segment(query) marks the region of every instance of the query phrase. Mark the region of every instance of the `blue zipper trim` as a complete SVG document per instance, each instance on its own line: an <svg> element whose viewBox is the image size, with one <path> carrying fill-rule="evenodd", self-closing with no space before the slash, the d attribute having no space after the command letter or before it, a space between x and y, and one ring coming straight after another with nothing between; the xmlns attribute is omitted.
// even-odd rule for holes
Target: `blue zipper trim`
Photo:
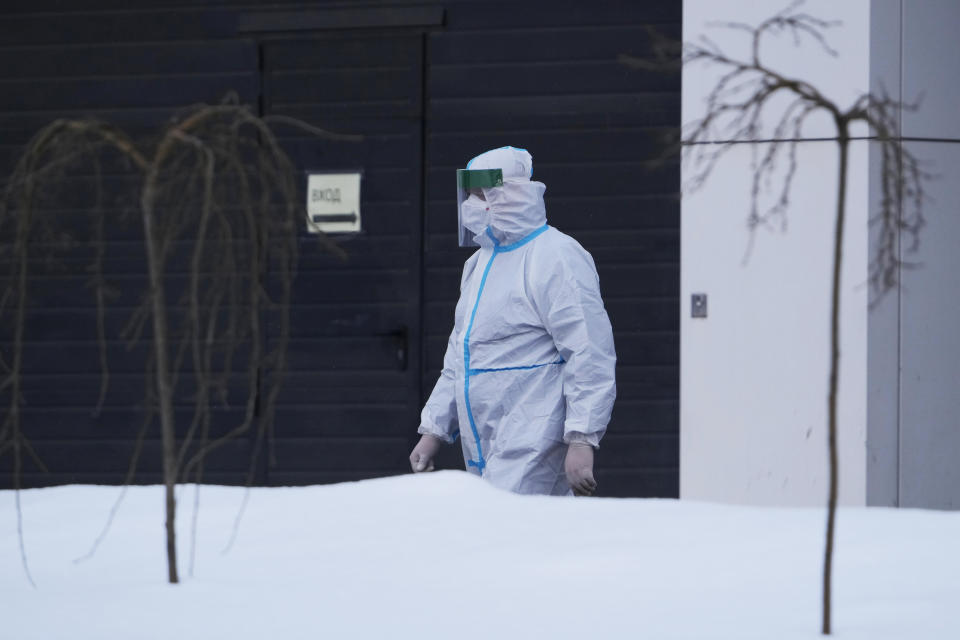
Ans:
<svg viewBox="0 0 960 640"><path fill-rule="evenodd" d="M478 460L467 460L468 466L477 467L482 477L486 462L483 454L480 436L473 416L470 401L469 388L470 378L474 373L501 370L513 370L513 368L482 370L471 370L470 365L469 341L480 300L492 265L497 255L503 252L512 251L525 245L550 228L547 223L516 242L508 245L501 245L488 226L486 232L495 245L491 256L485 267L463 342L464 348L464 389L466 409L470 425L477 447ZM548 365L533 365L528 367L518 367L515 369L532 368Z"/></svg>
<svg viewBox="0 0 960 640"><path fill-rule="evenodd" d="M561 358L560 360L548 363L544 363L524 366L517 366L496 368L476 369L469 369L467 373L472 376L484 373L521 370L529 370L556 365L561 365L566 362Z"/></svg>
<svg viewBox="0 0 960 640"><path fill-rule="evenodd" d="M469 340L479 303L489 272L498 252L494 251L485 267L464 339L464 371L470 371L470 363ZM470 375L464 375L464 382L465 404L471 429L477 446L478 461L468 460L468 465L477 467L482 475L486 462L483 455L481 442L477 427L473 416L470 402L469 389Z"/></svg>

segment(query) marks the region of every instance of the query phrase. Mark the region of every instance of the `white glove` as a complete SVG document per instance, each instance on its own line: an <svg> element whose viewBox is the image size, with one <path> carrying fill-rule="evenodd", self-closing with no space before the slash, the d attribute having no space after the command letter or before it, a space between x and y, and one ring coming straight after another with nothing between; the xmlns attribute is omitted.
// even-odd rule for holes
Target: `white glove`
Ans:
<svg viewBox="0 0 960 640"><path fill-rule="evenodd" d="M568 447L565 463L565 471L567 479L575 495L580 496L591 496L598 487L593 475L594 451L591 445L584 443L571 443Z"/></svg>
<svg viewBox="0 0 960 640"><path fill-rule="evenodd" d="M433 459L444 442L436 437L425 433L413 450L409 457L412 469L414 473L434 470L434 466Z"/></svg>

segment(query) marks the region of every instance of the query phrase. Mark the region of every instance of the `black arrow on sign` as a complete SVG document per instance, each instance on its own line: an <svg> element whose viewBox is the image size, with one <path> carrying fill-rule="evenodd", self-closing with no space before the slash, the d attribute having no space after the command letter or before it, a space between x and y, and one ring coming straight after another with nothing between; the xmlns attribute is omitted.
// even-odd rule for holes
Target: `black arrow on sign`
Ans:
<svg viewBox="0 0 960 640"><path fill-rule="evenodd" d="M354 211L350 213L340 214L318 214L311 217L312 223L336 223L345 222L356 223L357 219L357 215Z"/></svg>

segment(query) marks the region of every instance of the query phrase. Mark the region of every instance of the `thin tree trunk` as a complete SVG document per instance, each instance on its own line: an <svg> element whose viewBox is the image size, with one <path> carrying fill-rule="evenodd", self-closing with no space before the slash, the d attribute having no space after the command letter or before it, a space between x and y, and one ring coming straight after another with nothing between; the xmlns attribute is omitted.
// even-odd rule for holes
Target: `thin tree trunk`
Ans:
<svg viewBox="0 0 960 640"><path fill-rule="evenodd" d="M831 309L831 353L829 383L828 410L829 472L829 497L823 579L823 610L822 635L831 635L831 600L832 562L838 490L837 411L838 380L840 355L839 342L840 293L845 216L845 202L849 139L846 122L838 122L840 133L838 140L839 146L838 192L835 237Z"/></svg>
<svg viewBox="0 0 960 640"><path fill-rule="evenodd" d="M29 240L29 231L33 181L29 180L24 199L24 204L19 217L17 235L17 254L18 258L17 285L18 296L13 350L14 354L12 365L12 384L9 422L12 428L13 462L13 479L17 517L17 531L23 568L31 585L36 588L28 563L23 533L23 520L20 499L22 464L21 441L21 414L20 416L23 349L29 264L28 260Z"/></svg>
<svg viewBox="0 0 960 640"><path fill-rule="evenodd" d="M168 358L168 333L166 319L166 306L162 268L163 258L155 236L154 201L158 168L156 162L148 173L141 201L145 241L147 251L153 321L156 368L157 399L160 418L162 440L163 470L165 490L166 535L169 583L178 583L175 522L176 504L174 492L177 480L177 455Z"/></svg>

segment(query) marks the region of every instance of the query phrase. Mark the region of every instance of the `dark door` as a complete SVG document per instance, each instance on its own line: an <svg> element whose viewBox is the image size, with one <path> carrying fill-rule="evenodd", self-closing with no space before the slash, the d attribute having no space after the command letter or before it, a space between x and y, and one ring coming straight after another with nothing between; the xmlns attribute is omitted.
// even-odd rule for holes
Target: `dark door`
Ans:
<svg viewBox="0 0 960 640"><path fill-rule="evenodd" d="M422 148L422 35L360 35L351 35L265 42L262 46L264 113L292 116L323 129L364 136L361 142L330 141L292 128L280 128L281 141L301 170L362 171L361 192L362 233L333 238L346 254L341 258L325 250L305 231L300 239L300 262L293 293L288 371L279 400L270 467L266 471L267 484L299 484L343 481L404 472L419 413ZM273 318L268 323L268 340L276 340L279 326Z"/></svg>

